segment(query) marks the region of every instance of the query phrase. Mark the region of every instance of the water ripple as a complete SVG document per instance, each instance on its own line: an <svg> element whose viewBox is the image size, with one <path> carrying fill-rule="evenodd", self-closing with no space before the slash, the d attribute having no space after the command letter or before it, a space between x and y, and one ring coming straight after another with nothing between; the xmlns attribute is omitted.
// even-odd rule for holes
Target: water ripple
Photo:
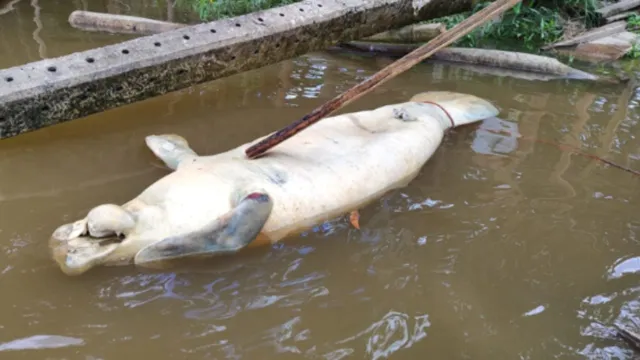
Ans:
<svg viewBox="0 0 640 360"><path fill-rule="evenodd" d="M395 311L390 311L380 320L372 324L366 329L353 336L347 338L336 342L336 345L342 346L346 344L357 342L364 342L366 354L373 360L387 358L397 351L405 348L409 348L427 336L427 329L431 324L428 319L428 315L419 315L411 317L407 314ZM340 352L353 352L354 348L341 348ZM330 353L335 353L335 350Z"/></svg>

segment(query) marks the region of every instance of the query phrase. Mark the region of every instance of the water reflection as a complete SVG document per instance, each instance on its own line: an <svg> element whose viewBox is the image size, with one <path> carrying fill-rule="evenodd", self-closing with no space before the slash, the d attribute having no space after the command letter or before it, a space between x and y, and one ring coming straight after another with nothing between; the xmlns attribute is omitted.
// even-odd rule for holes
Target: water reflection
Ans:
<svg viewBox="0 0 640 360"><path fill-rule="evenodd" d="M632 257L625 259L619 259L608 271L608 280L617 279L627 274L631 274L640 273L640 257Z"/></svg>
<svg viewBox="0 0 640 360"><path fill-rule="evenodd" d="M27 350L60 348L70 346L84 345L84 340L70 337L54 335L35 335L27 338L19 339L4 343L0 343L0 352L5 351Z"/></svg>

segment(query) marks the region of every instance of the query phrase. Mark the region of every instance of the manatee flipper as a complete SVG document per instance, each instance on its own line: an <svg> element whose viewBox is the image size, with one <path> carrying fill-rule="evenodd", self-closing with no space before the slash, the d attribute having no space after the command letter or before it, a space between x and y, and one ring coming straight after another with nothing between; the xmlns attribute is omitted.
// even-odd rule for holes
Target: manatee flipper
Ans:
<svg viewBox="0 0 640 360"><path fill-rule="evenodd" d="M187 140L180 136L175 134L165 134L163 135L150 135L145 138L145 142L152 152L168 166L171 170L176 170L180 162L188 158L193 158L198 156L189 146Z"/></svg>
<svg viewBox="0 0 640 360"><path fill-rule="evenodd" d="M273 205L271 198L264 192L253 192L241 199L233 209L223 216L215 220L203 229L190 233L170 237L149 245L138 252L135 257L134 262L137 266L152 267L154 262L184 258L235 253L250 244L259 234L271 213Z"/></svg>

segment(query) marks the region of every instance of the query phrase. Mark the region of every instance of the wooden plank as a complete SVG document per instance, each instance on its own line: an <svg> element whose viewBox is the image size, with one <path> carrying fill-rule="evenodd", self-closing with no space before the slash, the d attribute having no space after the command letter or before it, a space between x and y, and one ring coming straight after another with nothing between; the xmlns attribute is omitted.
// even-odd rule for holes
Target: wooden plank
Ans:
<svg viewBox="0 0 640 360"><path fill-rule="evenodd" d="M640 0L624 0L608 5L596 10L601 16L605 18L610 17L640 6Z"/></svg>
<svg viewBox="0 0 640 360"><path fill-rule="evenodd" d="M322 50L335 44L371 36L384 31L421 21L468 10L474 5L474 0L367 0L306 0L302 2L245 15L187 27L131 40L117 44L0 70L0 139L89 115L227 76L272 64L310 52Z"/></svg>
<svg viewBox="0 0 640 360"><path fill-rule="evenodd" d="M630 17L634 15L638 15L638 11L627 11L629 12L625 12L614 15L605 19L606 23L610 23L615 22L621 20L625 20Z"/></svg>
<svg viewBox="0 0 640 360"><path fill-rule="evenodd" d="M573 51L573 54L582 59L600 60L611 61L620 59L628 52L629 52L638 41L638 35L631 32L626 31L588 42L579 44Z"/></svg>
<svg viewBox="0 0 640 360"><path fill-rule="evenodd" d="M546 46L541 49L545 49L544 50L552 48L567 46L571 46L605 37L621 32L625 31L627 23L623 19L623 21L614 22L588 31L582 34L570 39L557 42Z"/></svg>

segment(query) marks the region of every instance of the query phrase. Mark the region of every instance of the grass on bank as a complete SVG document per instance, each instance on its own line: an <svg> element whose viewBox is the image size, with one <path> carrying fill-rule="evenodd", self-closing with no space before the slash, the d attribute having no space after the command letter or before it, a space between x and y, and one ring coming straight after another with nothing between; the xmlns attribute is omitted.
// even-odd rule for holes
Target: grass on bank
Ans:
<svg viewBox="0 0 640 360"><path fill-rule="evenodd" d="M499 21L490 22L480 27L456 42L454 46L467 47L516 47L536 53L541 46L560 40L566 33L580 31L595 25L596 0L533 0L531 1L523 1L505 12ZM429 22L443 22L449 29L469 16L487 6L491 2L484 2L478 4L474 9L468 12L430 20Z"/></svg>
<svg viewBox="0 0 640 360"><path fill-rule="evenodd" d="M256 11L262 10L298 2L301 0L176 0L176 6L196 12L202 21L211 21L223 18L242 15Z"/></svg>

